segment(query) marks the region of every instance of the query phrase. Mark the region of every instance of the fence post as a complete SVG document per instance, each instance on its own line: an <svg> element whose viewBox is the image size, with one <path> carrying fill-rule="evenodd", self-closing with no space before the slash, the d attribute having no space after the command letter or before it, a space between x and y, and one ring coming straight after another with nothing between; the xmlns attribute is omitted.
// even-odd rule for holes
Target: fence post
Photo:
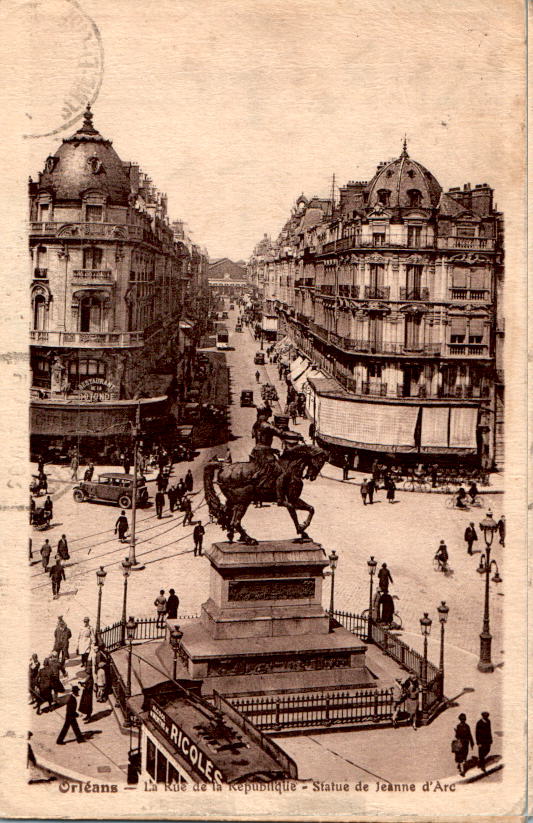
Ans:
<svg viewBox="0 0 533 823"><path fill-rule="evenodd" d="M274 728L278 730L281 728L280 719L280 698L276 697L274 703L275 701L275 715Z"/></svg>
<svg viewBox="0 0 533 823"><path fill-rule="evenodd" d="M330 710L330 699L328 694L326 694L325 701L325 722L329 725L331 724L330 715L329 708Z"/></svg>

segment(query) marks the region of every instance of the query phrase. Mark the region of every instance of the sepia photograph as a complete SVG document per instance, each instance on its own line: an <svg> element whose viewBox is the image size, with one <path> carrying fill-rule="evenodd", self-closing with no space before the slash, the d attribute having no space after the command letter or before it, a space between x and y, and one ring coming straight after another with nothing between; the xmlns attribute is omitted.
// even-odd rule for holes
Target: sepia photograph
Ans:
<svg viewBox="0 0 533 823"><path fill-rule="evenodd" d="M6 220L6 298L2 318L2 378L5 413L3 606L2 685L7 711L2 732L2 814L10 817L219 820L521 820L526 814L526 460L526 352L524 7L519 2L414 2L201 0L99 3L94 0L8 0L0 11L10 78L3 105L8 117L6 192L13 205Z"/></svg>

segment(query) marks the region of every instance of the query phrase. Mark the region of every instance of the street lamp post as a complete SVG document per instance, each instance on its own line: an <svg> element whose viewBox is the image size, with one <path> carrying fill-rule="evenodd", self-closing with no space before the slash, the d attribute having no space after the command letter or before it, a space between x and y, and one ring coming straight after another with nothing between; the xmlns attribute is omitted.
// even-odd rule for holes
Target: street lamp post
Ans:
<svg viewBox="0 0 533 823"><path fill-rule="evenodd" d="M103 587L107 574L102 565L96 573L98 589L97 614L95 632L97 641L99 638L100 631L101 613L101 609L102 593Z"/></svg>
<svg viewBox="0 0 533 823"><path fill-rule="evenodd" d="M441 675L440 692L441 700L444 693L444 645L445 625L448 618L449 608L443 600L437 608L441 627L440 640L440 654L439 667Z"/></svg>
<svg viewBox="0 0 533 823"><path fill-rule="evenodd" d="M132 514L130 544L129 559L131 566L131 570L136 571L144 570L145 566L137 561L136 556L136 521L137 499L138 452L138 441L140 433L140 400L137 405L135 424L133 430L133 476L132 499Z"/></svg>
<svg viewBox="0 0 533 823"><path fill-rule="evenodd" d="M334 620L333 616L334 608L334 598L335 576L335 570L337 566L338 560L338 556L335 550L333 550L329 556L329 560L331 571L330 605L329 612L329 632L331 633L333 630L333 624Z"/></svg>
<svg viewBox="0 0 533 823"><path fill-rule="evenodd" d="M131 685L132 663L132 645L137 626L137 621L131 615L126 624L126 635L128 642L128 657L127 680L127 684L126 688L127 692L127 697L131 697Z"/></svg>
<svg viewBox="0 0 533 823"><path fill-rule="evenodd" d="M171 647L173 651L173 675L172 677L173 681L176 681L177 671L177 659L181 641L183 634L180 630L178 624L171 630L169 639Z"/></svg>
<svg viewBox="0 0 533 823"><path fill-rule="evenodd" d="M131 570L132 564L128 557L122 561L122 566L124 579L123 596L123 601L121 625L121 636L122 646L125 642L126 625L127 605L127 596L128 580Z"/></svg>
<svg viewBox="0 0 533 823"><path fill-rule="evenodd" d="M489 598L491 562L490 555L492 543L498 526L494 519L491 511L489 510L484 520L479 523L480 528L483 533L486 548L484 574L485 572L485 587L484 612L482 630L480 634L480 650L479 659L477 667L479 671L488 673L494 671L494 666L491 659L491 652L492 636L490 632L489 611Z"/></svg>
<svg viewBox="0 0 533 823"><path fill-rule="evenodd" d="M368 620L367 636L366 640L368 643L372 643L372 622L373 600L373 579L377 565L377 561L375 561L374 556L371 556L367 563L370 579L369 601Z"/></svg>
<svg viewBox="0 0 533 823"><path fill-rule="evenodd" d="M422 710L422 720L425 724L427 720L427 684L428 680L427 675L427 647L428 641L427 639L431 630L432 621L426 612L423 616L420 620L421 633L422 633L424 640L423 663L421 704Z"/></svg>

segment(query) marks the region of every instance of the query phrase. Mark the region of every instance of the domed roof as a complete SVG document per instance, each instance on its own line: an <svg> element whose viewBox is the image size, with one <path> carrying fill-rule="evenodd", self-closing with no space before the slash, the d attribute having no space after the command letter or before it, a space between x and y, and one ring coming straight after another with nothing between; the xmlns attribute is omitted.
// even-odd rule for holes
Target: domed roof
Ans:
<svg viewBox="0 0 533 823"><path fill-rule="evenodd" d="M44 172L40 176L39 189L52 188L58 200L79 200L83 192L89 190L102 192L111 204L127 205L131 189L130 182L119 157L113 148L111 141L104 138L92 125L93 116L89 104L85 110L83 124L77 132L64 140L54 155L46 160Z"/></svg>
<svg viewBox="0 0 533 823"><path fill-rule="evenodd" d="M368 203L370 207L379 204L393 208L432 208L438 205L442 189L435 177L423 166L408 156L406 141L404 141L403 150L399 158L380 167L369 185L369 192Z"/></svg>

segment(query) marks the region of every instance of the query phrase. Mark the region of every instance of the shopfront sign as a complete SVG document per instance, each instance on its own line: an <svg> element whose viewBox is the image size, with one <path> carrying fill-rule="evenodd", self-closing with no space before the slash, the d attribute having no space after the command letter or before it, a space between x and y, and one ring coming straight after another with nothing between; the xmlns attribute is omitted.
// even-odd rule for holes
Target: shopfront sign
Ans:
<svg viewBox="0 0 533 823"><path fill-rule="evenodd" d="M118 393L116 387L112 384L104 380L98 379L88 379L79 384L78 395L80 400L95 402L101 402L110 401L118 399Z"/></svg>
<svg viewBox="0 0 533 823"><path fill-rule="evenodd" d="M223 775L200 747L197 741L183 731L172 718L152 702L149 712L149 717L155 724L159 730L172 745L179 754L205 782L221 784L225 781Z"/></svg>

